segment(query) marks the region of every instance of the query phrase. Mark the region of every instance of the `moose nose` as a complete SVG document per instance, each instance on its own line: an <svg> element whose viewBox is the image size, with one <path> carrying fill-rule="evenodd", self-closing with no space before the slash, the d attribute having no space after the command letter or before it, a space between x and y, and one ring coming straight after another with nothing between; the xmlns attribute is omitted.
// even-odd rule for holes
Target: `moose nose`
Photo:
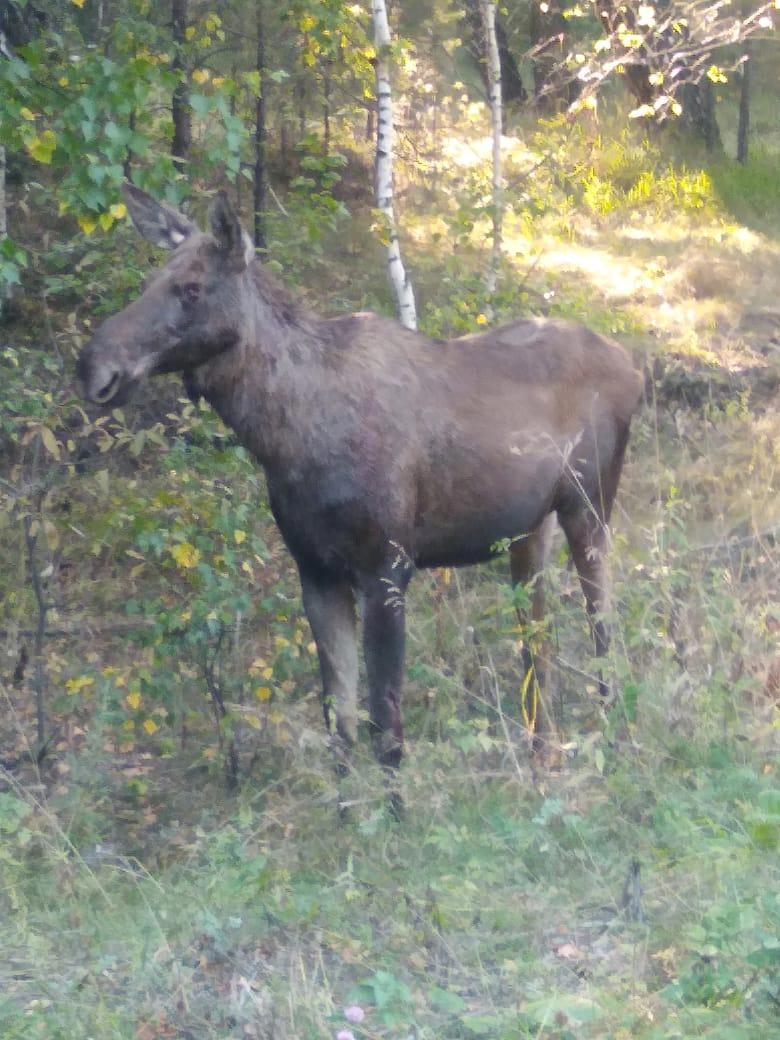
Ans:
<svg viewBox="0 0 780 1040"><path fill-rule="evenodd" d="M88 399L98 404L104 405L115 399L119 394L123 383L122 373L117 365L98 361L88 346L78 357L76 365L76 375L81 386L83 395Z"/></svg>
<svg viewBox="0 0 780 1040"><path fill-rule="evenodd" d="M110 376L101 389L92 392L92 397L95 402L101 404L106 404L115 397L119 390L121 382L121 377L118 371L114 371Z"/></svg>

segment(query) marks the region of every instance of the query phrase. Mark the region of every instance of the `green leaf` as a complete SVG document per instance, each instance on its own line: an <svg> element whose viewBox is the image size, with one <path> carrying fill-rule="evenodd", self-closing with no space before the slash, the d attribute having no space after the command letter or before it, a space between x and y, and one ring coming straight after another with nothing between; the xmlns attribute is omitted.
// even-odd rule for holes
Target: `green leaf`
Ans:
<svg viewBox="0 0 780 1040"><path fill-rule="evenodd" d="M429 1004L436 1010L449 1014L458 1014L463 1011L466 1005L464 1000L457 994L436 986L431 989L428 994Z"/></svg>
<svg viewBox="0 0 780 1040"><path fill-rule="evenodd" d="M190 105L194 114L199 118L205 118L213 109L212 99L204 94L193 93L190 97Z"/></svg>
<svg viewBox="0 0 780 1040"><path fill-rule="evenodd" d="M503 1017L495 1014L475 1014L461 1017L458 1020L471 1036L495 1038L500 1036L507 1023Z"/></svg>

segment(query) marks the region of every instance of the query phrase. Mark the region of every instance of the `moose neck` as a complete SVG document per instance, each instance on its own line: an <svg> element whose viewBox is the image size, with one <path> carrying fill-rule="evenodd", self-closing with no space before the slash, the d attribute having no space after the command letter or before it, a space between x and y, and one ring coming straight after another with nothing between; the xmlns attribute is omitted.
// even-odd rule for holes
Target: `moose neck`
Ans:
<svg viewBox="0 0 780 1040"><path fill-rule="evenodd" d="M195 387L258 460L269 469L288 465L300 456L313 401L321 386L323 344L318 319L293 297L258 261L244 273L240 298L240 338L235 347L198 368L194 374Z"/></svg>

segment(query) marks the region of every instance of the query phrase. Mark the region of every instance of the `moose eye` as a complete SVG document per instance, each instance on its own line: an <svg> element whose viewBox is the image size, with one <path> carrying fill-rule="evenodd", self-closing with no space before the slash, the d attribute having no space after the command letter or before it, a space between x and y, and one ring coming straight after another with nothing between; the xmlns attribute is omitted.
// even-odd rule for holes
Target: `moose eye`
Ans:
<svg viewBox="0 0 780 1040"><path fill-rule="evenodd" d="M196 283L189 283L177 287L176 291L181 301L182 305L190 307L195 305L198 302L200 294L200 286Z"/></svg>

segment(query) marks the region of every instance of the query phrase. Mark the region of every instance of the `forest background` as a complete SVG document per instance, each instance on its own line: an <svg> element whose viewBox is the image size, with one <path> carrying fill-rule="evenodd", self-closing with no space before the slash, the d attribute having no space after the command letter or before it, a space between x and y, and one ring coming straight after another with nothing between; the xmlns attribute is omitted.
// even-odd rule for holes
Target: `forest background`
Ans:
<svg viewBox="0 0 780 1040"><path fill-rule="evenodd" d="M777 771L779 686L780 234L780 65L771 4L668 0L654 4L410 0L388 6L392 44L375 48L375 7L329 0L231 2L116 0L0 1L0 691L5 722L0 740L0 1038L492 1038L766 1038L780 1035L780 791ZM129 227L119 190L124 177L202 218L217 188L228 187L265 262L320 313L398 309L384 266L396 230L423 332L448 337L528 313L572 317L623 341L646 376L646 404L637 421L612 531L616 644L608 664L620 696L606 715L594 701L593 661L578 591L562 549L549 576L554 703L560 738L541 762L531 758L521 712L515 603L500 566L418 575L411 589L403 824L387 818L383 779L366 752L355 760L349 822L337 823L337 790L319 711L315 654L290 561L269 516L261 473L208 410L185 399L177 381L158 380L140 399L107 415L85 408L73 383L74 358L98 322L130 299L157 258ZM378 69L389 65L396 123L392 210L376 198ZM487 40L494 24L501 110Z"/></svg>

